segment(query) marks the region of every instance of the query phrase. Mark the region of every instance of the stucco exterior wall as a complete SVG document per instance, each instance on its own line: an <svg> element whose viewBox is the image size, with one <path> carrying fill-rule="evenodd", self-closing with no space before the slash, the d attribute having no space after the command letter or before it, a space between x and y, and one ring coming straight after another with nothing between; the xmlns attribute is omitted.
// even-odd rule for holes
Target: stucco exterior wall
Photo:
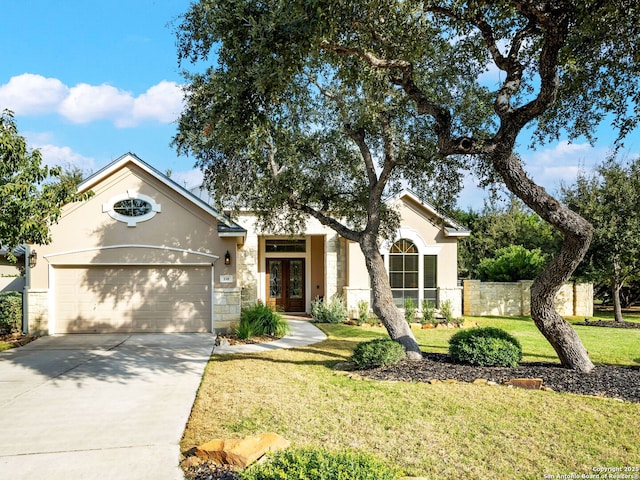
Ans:
<svg viewBox="0 0 640 480"><path fill-rule="evenodd" d="M197 258L195 252L222 256L226 250L235 252L236 238L220 238L217 233L217 221L189 201L176 195L171 189L131 163L91 188L95 195L86 202L75 203L65 206L59 222L51 227L53 243L38 247L38 264L31 272L31 284L33 288L48 288L48 264L112 264L117 263L140 264L156 263L169 264L215 262L216 273L215 286L222 287L235 286L235 261L227 267L222 260ZM115 220L103 211L103 206L116 196L127 192L128 189L152 197L163 209L151 219L130 227L125 223ZM150 249L136 248L126 252L102 249L113 245L143 245L168 247L164 251L156 248ZM234 281L232 285L219 283L220 275L233 275ZM192 255L181 250L194 250Z"/></svg>
<svg viewBox="0 0 640 480"><path fill-rule="evenodd" d="M511 283L507 282L482 282L478 280L464 280L464 315L475 316L495 315L500 316L525 316L530 315L530 289L533 282L529 280ZM593 316L593 284L577 284L569 283L562 286L555 299L555 306L559 314L565 316L582 316L589 317Z"/></svg>

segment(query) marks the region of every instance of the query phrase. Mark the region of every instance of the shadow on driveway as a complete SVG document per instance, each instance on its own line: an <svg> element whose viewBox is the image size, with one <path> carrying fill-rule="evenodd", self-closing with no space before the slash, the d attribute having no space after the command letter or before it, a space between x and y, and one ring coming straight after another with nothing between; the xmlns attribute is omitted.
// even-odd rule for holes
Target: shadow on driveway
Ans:
<svg viewBox="0 0 640 480"><path fill-rule="evenodd" d="M205 367L213 349L214 334L129 334L77 335L42 337L22 347L0 353L0 424L4 433L0 437L0 471L10 479L52 478L174 479L183 477L179 466L179 442L188 418Z"/></svg>

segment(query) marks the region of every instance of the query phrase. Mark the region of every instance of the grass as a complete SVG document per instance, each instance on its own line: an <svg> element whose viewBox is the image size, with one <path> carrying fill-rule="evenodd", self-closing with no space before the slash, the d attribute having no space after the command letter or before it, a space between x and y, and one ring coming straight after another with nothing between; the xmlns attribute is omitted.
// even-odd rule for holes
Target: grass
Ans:
<svg viewBox="0 0 640 480"><path fill-rule="evenodd" d="M584 396L465 384L429 384L357 380L337 374L332 368L337 362L346 360L359 342L386 335L382 328L364 328L341 325L322 325L329 338L324 342L303 348L245 355L214 355L207 368L182 443L183 451L214 438L232 438L270 431L281 434L296 446L319 445L340 450L349 447L365 450L402 468L406 474L432 479L477 478L541 478L545 475L590 474L594 467L640 465L640 450L637 439L640 423L640 405ZM635 331L575 326L596 363L640 365L637 347L640 338ZM517 336L523 344L524 361L555 361L553 353L529 319L473 318L479 325L504 328ZM416 330L416 336L423 349L429 351L446 351L448 338L454 330Z"/></svg>

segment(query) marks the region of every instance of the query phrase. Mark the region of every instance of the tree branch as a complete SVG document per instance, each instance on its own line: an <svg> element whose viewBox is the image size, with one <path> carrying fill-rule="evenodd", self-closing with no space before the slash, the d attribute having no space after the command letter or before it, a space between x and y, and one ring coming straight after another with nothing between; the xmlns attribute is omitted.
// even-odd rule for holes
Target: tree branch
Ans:
<svg viewBox="0 0 640 480"><path fill-rule="evenodd" d="M290 208L307 214L317 219L321 224L330 228L337 232L341 236L347 239L355 242L359 242L362 234L347 227L333 218L307 205L296 200L292 196L286 201Z"/></svg>

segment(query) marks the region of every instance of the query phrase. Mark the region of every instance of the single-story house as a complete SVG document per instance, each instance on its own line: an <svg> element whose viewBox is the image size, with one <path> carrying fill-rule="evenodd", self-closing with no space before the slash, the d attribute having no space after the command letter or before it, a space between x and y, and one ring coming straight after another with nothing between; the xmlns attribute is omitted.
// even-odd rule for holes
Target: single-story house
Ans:
<svg viewBox="0 0 640 480"><path fill-rule="evenodd" d="M26 268L26 313L29 331L44 334L110 332L206 332L227 330L239 321L241 306L260 300L292 313L309 313L313 299L343 295L349 309L354 309L360 299L370 300L369 281L360 247L313 220L309 220L306 230L296 237L257 231L255 217L246 212L233 220L131 153L121 157L84 181L79 187L81 192L92 190L94 194L89 200L66 205L58 223L52 226L52 243L42 246L27 246L27 257L37 250L37 261ZM461 314L462 290L457 281L457 239L470 233L408 191L389 200L398 207L403 219L396 240L381 245L397 304L402 307L405 298L412 298L419 305L423 297L438 302L451 299L456 316Z"/></svg>

